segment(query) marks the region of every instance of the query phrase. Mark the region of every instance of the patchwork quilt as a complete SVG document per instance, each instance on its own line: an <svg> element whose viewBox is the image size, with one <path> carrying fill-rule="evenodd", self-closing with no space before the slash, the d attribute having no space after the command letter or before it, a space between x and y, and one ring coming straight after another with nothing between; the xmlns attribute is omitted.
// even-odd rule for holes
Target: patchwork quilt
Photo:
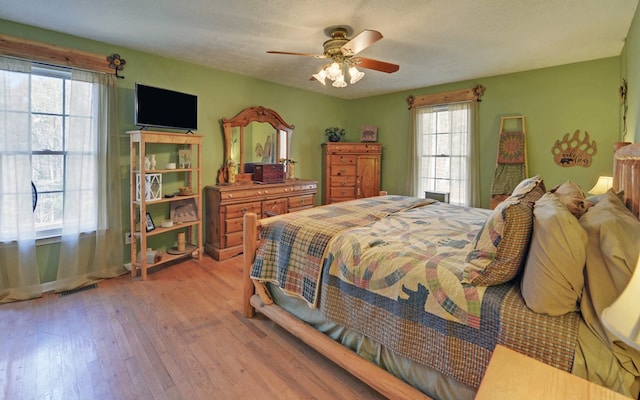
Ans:
<svg viewBox="0 0 640 400"><path fill-rule="evenodd" d="M317 292L325 251L329 240L337 233L348 228L364 226L397 212L433 203L435 200L397 196L379 196L318 207L279 216L277 220L263 228L260 234L262 241L256 255L251 275L256 280L276 284L287 294L304 299L310 306L315 307L317 303Z"/></svg>
<svg viewBox="0 0 640 400"><path fill-rule="evenodd" d="M477 388L489 362L492 350L499 343L563 370L571 371L579 321L578 313L570 313L560 317L550 317L530 311L525 304L515 281L497 286L485 287L462 283L465 260L474 239L489 214L489 210L459 207L424 199L395 196L383 196L320 207L282 216L265 227L261 234L262 242L257 252L251 278L277 284L286 293L304 299L312 307L318 307L326 318L370 337L398 354L428 366L472 387Z"/></svg>
<svg viewBox="0 0 640 400"><path fill-rule="evenodd" d="M519 285L511 283L488 287L461 283L467 253L472 250L472 243L490 211L438 204L399 212L365 227L354 228L340 232L332 239L327 250L320 309L326 318L355 330L383 344L395 352L435 369L472 387L477 388L489 362L491 353L497 343L503 344L566 371L571 371L579 317L575 312L562 317L550 317L534 313L527 308L519 291Z"/></svg>

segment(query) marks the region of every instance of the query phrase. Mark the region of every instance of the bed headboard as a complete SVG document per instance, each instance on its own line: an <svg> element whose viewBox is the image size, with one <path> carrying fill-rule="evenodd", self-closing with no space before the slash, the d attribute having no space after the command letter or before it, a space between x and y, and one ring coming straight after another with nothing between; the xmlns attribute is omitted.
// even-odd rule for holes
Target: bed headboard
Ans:
<svg viewBox="0 0 640 400"><path fill-rule="evenodd" d="M614 148L617 149L614 155L613 188L616 193L623 189L625 204L637 217L640 217L640 143L629 144L625 142L621 142L616 144Z"/></svg>

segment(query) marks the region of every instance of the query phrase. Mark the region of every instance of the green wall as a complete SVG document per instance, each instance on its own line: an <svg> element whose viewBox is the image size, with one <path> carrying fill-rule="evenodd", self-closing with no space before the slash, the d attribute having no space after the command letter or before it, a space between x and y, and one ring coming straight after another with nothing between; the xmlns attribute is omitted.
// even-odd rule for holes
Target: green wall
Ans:
<svg viewBox="0 0 640 400"><path fill-rule="evenodd" d="M321 180L321 144L325 139L323 132L327 126L340 126L347 129L346 141L358 141L361 125L378 125L378 140L383 143L382 187L391 193L403 193L405 189L409 116L406 97L472 87L479 83L487 88L480 105L480 132L482 203L486 207L489 203L489 192L494 168L500 116L525 115L530 174L541 174L549 187L570 179L589 189L598 174L610 173L612 163L611 146L620 136L618 88L622 69L638 74L640 57L636 49L628 49L630 41L621 56L588 62L416 89L409 91L349 101L284 86L107 44L0 20L0 33L107 55L118 52L128 63L121 74L127 78L119 81L119 130L122 134L121 151L124 227L128 230L129 207L128 202L128 139L124 132L133 129L133 91L135 82L196 94L199 99L199 134L204 136L204 185L215 184L216 173L223 161L223 136L219 119L234 116L245 107L259 105L274 109L287 121L296 126L292 146L292 158L298 161L295 175L308 179ZM587 131L599 147L591 168L560 168L552 162L551 147L555 140L578 129L582 132ZM57 244L51 244L38 247L38 257L43 282L55 281L55 260L58 253ZM635 133L638 110L631 111L630 100L629 129ZM631 38L636 45L640 40L635 18ZM640 77L629 77L629 84L637 87ZM638 109L640 96L634 95L633 104Z"/></svg>
<svg viewBox="0 0 640 400"><path fill-rule="evenodd" d="M635 142L640 142L640 127L638 123L640 112L640 75L640 7L638 7L628 34L626 42L621 57L621 77L627 80L628 88L626 123L626 133L623 138L624 141Z"/></svg>
<svg viewBox="0 0 640 400"><path fill-rule="evenodd" d="M482 206L489 207L490 189L494 171L501 116L521 115L525 117L526 125L529 175L541 174L549 188L568 180L572 180L587 189L594 185L597 175L611 173L613 142L617 141L619 127L618 116L619 56L594 61L461 82L352 101L349 108L351 112L350 130L357 130L359 126L367 124L378 125L378 138L383 144L383 189L391 193L401 193L405 191L407 164L407 146L409 135L409 114L406 98L410 95L418 96L426 94L473 87L480 83L486 90L479 107L481 167L480 181ZM563 168L554 164L551 149L557 139L561 139L567 132L572 134L577 130L588 132L591 140L596 142L598 151L590 168L577 167Z"/></svg>

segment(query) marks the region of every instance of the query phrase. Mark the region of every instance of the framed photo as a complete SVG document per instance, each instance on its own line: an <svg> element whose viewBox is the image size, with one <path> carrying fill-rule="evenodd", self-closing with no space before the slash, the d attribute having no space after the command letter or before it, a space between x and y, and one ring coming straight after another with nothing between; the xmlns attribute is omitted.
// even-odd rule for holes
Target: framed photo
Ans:
<svg viewBox="0 0 640 400"><path fill-rule="evenodd" d="M146 232L148 232L152 231L156 228L151 216L149 212L147 212L146 215Z"/></svg>
<svg viewBox="0 0 640 400"><path fill-rule="evenodd" d="M377 126L373 125L367 125L362 127L361 132L361 142L376 142L377 140Z"/></svg>
<svg viewBox="0 0 640 400"><path fill-rule="evenodd" d="M195 199L191 198L192 199L187 199L176 201L171 202L170 211L170 219L175 223L189 222L198 220L198 209L197 204Z"/></svg>

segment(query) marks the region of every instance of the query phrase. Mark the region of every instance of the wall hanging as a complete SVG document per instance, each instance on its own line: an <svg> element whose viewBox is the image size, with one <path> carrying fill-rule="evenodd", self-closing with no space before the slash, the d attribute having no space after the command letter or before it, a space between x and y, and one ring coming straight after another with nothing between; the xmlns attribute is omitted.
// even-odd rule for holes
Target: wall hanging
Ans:
<svg viewBox="0 0 640 400"><path fill-rule="evenodd" d="M580 140L580 130L576 130L572 136L568 133L565 134L561 140L556 140L551 150L556 164L562 167L569 167L576 166L589 167L592 162L592 158L597 152L597 145L595 141L590 141L589 134L585 130L584 138Z"/></svg>

